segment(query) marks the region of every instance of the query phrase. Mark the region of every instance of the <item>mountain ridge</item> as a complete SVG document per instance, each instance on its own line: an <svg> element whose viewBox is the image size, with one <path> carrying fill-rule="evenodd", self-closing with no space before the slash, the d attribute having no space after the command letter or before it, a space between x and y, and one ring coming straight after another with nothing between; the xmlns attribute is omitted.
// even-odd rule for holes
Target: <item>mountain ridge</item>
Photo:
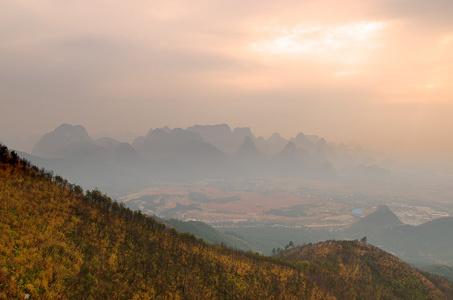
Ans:
<svg viewBox="0 0 453 300"><path fill-rule="evenodd" d="M388 174L382 168L374 167L357 168L361 162L361 156L355 156L343 146L337 147L316 136L310 136L299 133L296 138L286 139L275 133L267 139L254 136L249 127L237 127L232 130L227 124L211 125L195 125L186 129L163 127L149 130L145 136L136 137L130 146L130 151L122 151L121 158L126 162L136 162L130 165L116 161L111 157L112 149L120 148L121 142L107 137L101 137L93 141L81 125L62 124L53 131L45 134L37 143L32 155L48 159L40 161L41 166L63 171L72 180L78 181L87 188L100 187L110 193L114 190L114 195L118 195L117 180L124 174L124 182L128 182L130 178L142 177L138 181L143 183L142 187L151 186L157 181L179 182L183 181L211 179L271 178L282 177L332 181L337 180L351 180L359 177L365 183L380 181ZM85 180L81 172L97 169L96 174L104 168L109 169L96 179ZM367 172L368 176L361 176L361 172ZM349 174L342 170L353 170Z"/></svg>

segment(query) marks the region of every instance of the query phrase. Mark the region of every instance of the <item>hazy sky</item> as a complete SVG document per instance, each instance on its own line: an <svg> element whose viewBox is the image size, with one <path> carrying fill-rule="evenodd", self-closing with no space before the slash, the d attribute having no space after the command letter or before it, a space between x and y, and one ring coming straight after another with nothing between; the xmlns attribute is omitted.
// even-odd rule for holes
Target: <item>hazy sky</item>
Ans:
<svg viewBox="0 0 453 300"><path fill-rule="evenodd" d="M120 132L129 131L144 135L149 129L163 126L186 127L196 124L228 123L231 127L249 126L255 134L267 137L278 130L286 139L301 132L323 136L329 141L394 151L429 152L436 156L453 153L453 0L409 0L331 1L207 0L179 1L108 0L50 1L0 0L0 138L41 134L52 130L63 122L82 125L93 135L101 131Z"/></svg>

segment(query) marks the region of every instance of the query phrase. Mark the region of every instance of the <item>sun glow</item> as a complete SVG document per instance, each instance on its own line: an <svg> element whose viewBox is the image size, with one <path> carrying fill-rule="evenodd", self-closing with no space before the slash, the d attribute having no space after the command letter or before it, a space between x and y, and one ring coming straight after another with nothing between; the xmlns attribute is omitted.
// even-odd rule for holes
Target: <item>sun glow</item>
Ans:
<svg viewBox="0 0 453 300"><path fill-rule="evenodd" d="M253 51L270 54L310 54L326 56L333 55L340 55L346 52L352 51L351 55L347 55L347 59L359 58L361 52L370 49L378 47L382 45L377 38L380 32L385 27L385 23L381 22L359 22L333 26L309 26L299 25L292 28L280 27L263 29L271 35L271 38L252 43L250 47Z"/></svg>

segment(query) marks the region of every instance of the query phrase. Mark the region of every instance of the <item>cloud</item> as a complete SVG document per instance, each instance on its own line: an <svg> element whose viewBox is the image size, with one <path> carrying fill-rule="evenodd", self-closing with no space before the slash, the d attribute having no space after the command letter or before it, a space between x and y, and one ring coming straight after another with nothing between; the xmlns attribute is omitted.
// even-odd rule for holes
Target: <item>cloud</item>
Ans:
<svg viewBox="0 0 453 300"><path fill-rule="evenodd" d="M323 60L331 59L345 63L353 63L362 60L374 48L382 46L382 42L377 39L380 31L386 26L383 22L369 22L363 21L353 23L318 26L307 26L302 24L291 28L274 28L268 29L273 35L272 39L252 43L250 46L252 50L263 53L288 55L289 54L306 54L314 56L320 56Z"/></svg>
<svg viewBox="0 0 453 300"><path fill-rule="evenodd" d="M381 13L389 18L405 19L418 26L421 31L424 28L428 30L433 29L440 30L445 29L453 24L453 21L451 17L451 13L453 10L453 2L448 0L434 0L430 1L416 0L397 0L393 1L375 1L375 4L378 6Z"/></svg>
<svg viewBox="0 0 453 300"><path fill-rule="evenodd" d="M288 136L308 128L310 133L358 141L369 130L391 140L403 132L412 130L410 116L404 111L413 111L425 102L432 115L419 121L422 128L436 136L447 135L447 130L432 121L442 103L445 111L453 113L451 102L453 91L449 82L453 75L452 11L453 2L408 0L382 1L329 0L323 1L270 0L230 1L134 0L126 2L117 0L43 1L36 3L24 0L0 2L0 101L3 108L0 112L0 130L35 131L41 133L62 122L82 124L100 131L115 131L114 126L131 127L126 130L143 131L166 124L181 127L204 122L230 123L234 126L250 126L260 134L267 135L277 130ZM400 129L392 131L390 124L376 129L373 122L388 122ZM361 123L362 132L353 131Z"/></svg>

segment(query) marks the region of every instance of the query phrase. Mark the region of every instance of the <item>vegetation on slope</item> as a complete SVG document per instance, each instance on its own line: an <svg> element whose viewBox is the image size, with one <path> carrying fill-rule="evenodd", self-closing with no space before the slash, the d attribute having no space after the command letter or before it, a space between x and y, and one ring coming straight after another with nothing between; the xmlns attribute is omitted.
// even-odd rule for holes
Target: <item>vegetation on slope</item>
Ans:
<svg viewBox="0 0 453 300"><path fill-rule="evenodd" d="M0 165L0 297L4 299L24 298L27 293L31 298L132 299L160 299L182 298L195 299L199 297L225 299L261 299L286 297L295 299L306 298L324 299L332 297L323 292L317 285L306 279L301 269L289 264L250 253L239 252L223 247L209 245L188 234L179 234L174 230L168 230L154 219L128 209L95 190L83 195L80 187L71 185L58 176L54 177L51 173L28 166L26 161L21 161L16 155L6 154Z"/></svg>
<svg viewBox="0 0 453 300"><path fill-rule="evenodd" d="M440 299L445 295L453 296L453 285L439 277L429 275L431 280L414 268L376 247L357 241L330 241L297 248L287 251L284 255L285 259L299 261L308 261L310 265L306 274L310 279L321 284L322 289L334 293L344 299L353 299L360 297L367 299L425 299Z"/></svg>
<svg viewBox="0 0 453 300"><path fill-rule="evenodd" d="M0 299L21 299L28 297L35 299L67 298L72 299L195 299L203 298L210 299L326 299L343 298L344 290L353 291L351 299L365 297L362 288L358 289L346 274L339 272L337 280L332 274L332 265L296 260L284 260L236 251L225 247L209 245L188 234L181 234L167 228L152 218L131 210L113 201L98 190L88 191L84 194L82 189L45 170L33 166L0 144ZM417 288L417 294L412 293L412 286L405 285L397 291L414 298L446 299L445 295L424 277L409 277ZM345 289L329 286L336 280L346 283ZM380 284L373 290L385 296ZM368 289L376 284L371 280L366 282ZM447 288L452 287L444 281L439 282ZM406 271L399 280L407 280ZM394 275L382 273L381 277Z"/></svg>

